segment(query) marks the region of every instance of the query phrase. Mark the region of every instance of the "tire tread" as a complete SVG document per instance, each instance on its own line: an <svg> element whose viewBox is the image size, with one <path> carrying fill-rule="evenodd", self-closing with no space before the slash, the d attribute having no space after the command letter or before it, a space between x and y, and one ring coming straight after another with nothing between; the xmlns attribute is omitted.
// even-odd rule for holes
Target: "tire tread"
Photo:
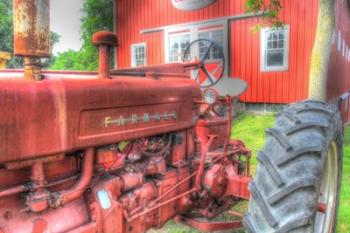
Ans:
<svg viewBox="0 0 350 233"><path fill-rule="evenodd" d="M315 187L315 185L316 177L307 177L302 180L298 181L295 181L286 186L282 189L270 196L268 200L269 204L272 205L276 204L276 203L284 198L290 194L300 189L305 188L311 187Z"/></svg>
<svg viewBox="0 0 350 233"><path fill-rule="evenodd" d="M268 134L275 138L280 144L287 152L292 150L293 148L290 144L288 140L285 135L280 132L279 130L272 128L268 129L266 131L267 135Z"/></svg>
<svg viewBox="0 0 350 233"><path fill-rule="evenodd" d="M262 151L261 151L258 156L257 158L260 163L266 168L269 173L270 173L271 177L278 186L282 186L284 183L282 177L275 166L267 155Z"/></svg>
<svg viewBox="0 0 350 233"><path fill-rule="evenodd" d="M257 157L258 164L254 180L250 183L249 188L251 195L251 202L247 213L244 218L243 222L248 232L255 233L287 233L289 232L312 233L314 218L317 208L318 203L309 203L308 200L317 200L318 196L318 189L321 179L320 172L323 167L327 152L329 143L335 140L341 140L341 125L339 112L333 106L317 101L308 100L303 102L291 105L280 113L276 115L276 122L274 128L266 129L266 143L264 148ZM304 195L310 195L307 199ZM309 169L304 171L300 169Z"/></svg>
<svg viewBox="0 0 350 233"><path fill-rule="evenodd" d="M268 204L263 197L260 190L258 188L254 182L251 182L249 186L251 194L252 194L253 198L257 200L257 204L259 207L269 225L273 227L277 225L278 223L272 214L269 207L268 208Z"/></svg>

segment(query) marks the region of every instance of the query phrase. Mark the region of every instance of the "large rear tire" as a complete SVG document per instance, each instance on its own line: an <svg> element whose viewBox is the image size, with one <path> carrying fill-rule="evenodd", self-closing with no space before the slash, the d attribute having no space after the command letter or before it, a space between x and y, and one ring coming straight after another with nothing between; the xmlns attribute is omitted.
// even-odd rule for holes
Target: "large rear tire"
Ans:
<svg viewBox="0 0 350 233"><path fill-rule="evenodd" d="M338 111L333 107L324 103L315 101L305 101L286 108L282 113L277 116L274 128L267 130L267 140L264 148L257 157L259 161L254 179L249 186L251 197L248 211L244 219L244 224L248 233L284 233L288 232L309 233L335 233L342 167L342 126Z"/></svg>

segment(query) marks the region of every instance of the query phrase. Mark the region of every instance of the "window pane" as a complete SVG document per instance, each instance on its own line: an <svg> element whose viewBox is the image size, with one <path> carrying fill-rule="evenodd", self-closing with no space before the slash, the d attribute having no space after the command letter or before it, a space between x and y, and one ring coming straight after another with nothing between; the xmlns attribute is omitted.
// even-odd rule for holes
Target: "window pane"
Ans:
<svg viewBox="0 0 350 233"><path fill-rule="evenodd" d="M284 40L284 31L280 31L279 35L279 39L282 40Z"/></svg>
<svg viewBox="0 0 350 233"><path fill-rule="evenodd" d="M218 46L213 47L212 56L213 59L218 59L222 58L223 50L223 49L220 45L216 45Z"/></svg>
<svg viewBox="0 0 350 233"><path fill-rule="evenodd" d="M209 45L209 43L203 42L199 42L199 57L203 57ZM210 40L210 32L200 32L198 36L200 40L201 39L205 39ZM208 56L210 56L209 54Z"/></svg>
<svg viewBox="0 0 350 233"><path fill-rule="evenodd" d="M275 41L274 39L273 44L273 48L278 48L278 41Z"/></svg>
<svg viewBox="0 0 350 233"><path fill-rule="evenodd" d="M273 51L267 51L267 66L283 66L284 62L284 54L283 50L275 50Z"/></svg>
<svg viewBox="0 0 350 233"><path fill-rule="evenodd" d="M212 34L212 40L220 45L223 43L223 30L216 30L218 31L213 31Z"/></svg>
<svg viewBox="0 0 350 233"><path fill-rule="evenodd" d="M268 34L267 39L268 40L272 40L272 33L271 32L267 32L267 36Z"/></svg>
<svg viewBox="0 0 350 233"><path fill-rule="evenodd" d="M262 38L262 43L266 43L261 47L266 49L262 50L263 54L263 59L262 64L264 67L263 69L267 71L280 70L275 68L281 68L288 67L287 60L284 58L289 55L287 54L290 49L285 47L288 39L287 34L288 27L283 29L264 29L265 34Z"/></svg>
<svg viewBox="0 0 350 233"><path fill-rule="evenodd" d="M176 41L174 41L173 46L172 44L173 50L178 50L179 46L178 42Z"/></svg>
<svg viewBox="0 0 350 233"><path fill-rule="evenodd" d="M187 37L189 38L186 37L184 42L182 43L181 52L181 57L179 57L179 60L181 60L184 56L187 48L190 44L190 36ZM187 56L183 59L187 60L190 59L191 55L191 51L188 51Z"/></svg>
<svg viewBox="0 0 350 233"><path fill-rule="evenodd" d="M278 32L272 32L273 34L273 39L274 41L278 40Z"/></svg>
<svg viewBox="0 0 350 233"><path fill-rule="evenodd" d="M146 65L146 49L145 45L134 45L133 48L132 61L133 59L133 66L139 67L137 66L142 66Z"/></svg>
<svg viewBox="0 0 350 233"><path fill-rule="evenodd" d="M210 39L210 32L202 32L200 33L199 34L199 39Z"/></svg>
<svg viewBox="0 0 350 233"><path fill-rule="evenodd" d="M175 61L175 59L177 51L178 46L177 41L177 37L173 36L174 37L169 37L169 50L170 48L169 55L169 61Z"/></svg>
<svg viewBox="0 0 350 233"><path fill-rule="evenodd" d="M199 45L199 57L202 58L205 54L207 50L208 49L210 44L208 43L210 42L201 42L200 40ZM210 58L210 54L208 54L209 59Z"/></svg>
<svg viewBox="0 0 350 233"><path fill-rule="evenodd" d="M221 53L223 52L224 38L224 31L223 27L218 28L216 27L211 28L209 27L204 31L199 28L195 27L189 33L177 34L167 34L168 40L168 52L167 50L168 57L168 61L173 62L182 60L184 53L186 49L192 41L192 33L199 33L196 35L194 35L194 38L210 40L216 42L219 46L212 48L208 55L207 59L214 59L219 58ZM199 57L203 57L209 45L210 44L205 42L201 42L196 45L197 47L188 53L188 58L183 58L186 60L190 60L192 56ZM196 54L190 53L192 52L196 52Z"/></svg>
<svg viewBox="0 0 350 233"><path fill-rule="evenodd" d="M181 51L182 53L185 52L186 48L189 46L190 42L190 35L183 35L181 38Z"/></svg>
<svg viewBox="0 0 350 233"><path fill-rule="evenodd" d="M268 41L267 44L267 49L272 49L273 47L273 42L272 41Z"/></svg>
<svg viewBox="0 0 350 233"><path fill-rule="evenodd" d="M220 54L223 52L224 38L224 33L222 29L218 30L212 31L208 31L199 33L199 38L202 39L207 39L216 43L216 46L212 47L207 57L207 59L218 59L220 58ZM199 49L200 57L203 57L205 53L210 45L208 41L208 43L204 42L200 42L199 45Z"/></svg>
<svg viewBox="0 0 350 233"><path fill-rule="evenodd" d="M139 47L138 49L138 53L143 54L144 52L144 47Z"/></svg>
<svg viewBox="0 0 350 233"><path fill-rule="evenodd" d="M171 62L181 61L183 55L186 49L189 45L190 44L191 36L188 34L185 34L181 35L169 35L168 39L169 47L168 56L168 60Z"/></svg>
<svg viewBox="0 0 350 233"><path fill-rule="evenodd" d="M212 40L215 42L217 46L214 46L212 52L212 59L220 59L223 51L223 30L216 30L218 31L213 31L212 36Z"/></svg>
<svg viewBox="0 0 350 233"><path fill-rule="evenodd" d="M283 49L284 47L284 40L280 40L279 43L279 48Z"/></svg>

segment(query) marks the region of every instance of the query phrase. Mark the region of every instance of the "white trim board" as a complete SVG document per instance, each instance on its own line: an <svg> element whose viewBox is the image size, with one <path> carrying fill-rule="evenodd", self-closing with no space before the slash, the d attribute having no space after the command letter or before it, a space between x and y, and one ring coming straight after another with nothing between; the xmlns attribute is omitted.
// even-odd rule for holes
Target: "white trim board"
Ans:
<svg viewBox="0 0 350 233"><path fill-rule="evenodd" d="M208 20L196 21L187 23L170 25L166 26L140 30L139 34L146 34L164 31L175 27L187 27L193 25L205 24L214 23L218 21L226 21L243 19L248 18L258 17L262 16L266 14L265 12L259 12L257 13L246 13L238 15L224 17L216 18Z"/></svg>

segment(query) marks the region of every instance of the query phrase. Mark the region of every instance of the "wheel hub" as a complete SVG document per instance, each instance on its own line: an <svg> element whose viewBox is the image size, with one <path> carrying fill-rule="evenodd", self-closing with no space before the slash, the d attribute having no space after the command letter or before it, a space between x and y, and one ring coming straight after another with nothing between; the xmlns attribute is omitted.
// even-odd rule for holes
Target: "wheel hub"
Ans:
<svg viewBox="0 0 350 233"><path fill-rule="evenodd" d="M315 223L314 233L331 233L333 228L334 222L334 216L336 212L336 206L338 183L338 175L337 177L338 169L338 160L337 153L338 155L338 150L336 142L331 142L325 161L324 172L322 177L320 189L319 206L323 206L323 211L318 210Z"/></svg>

